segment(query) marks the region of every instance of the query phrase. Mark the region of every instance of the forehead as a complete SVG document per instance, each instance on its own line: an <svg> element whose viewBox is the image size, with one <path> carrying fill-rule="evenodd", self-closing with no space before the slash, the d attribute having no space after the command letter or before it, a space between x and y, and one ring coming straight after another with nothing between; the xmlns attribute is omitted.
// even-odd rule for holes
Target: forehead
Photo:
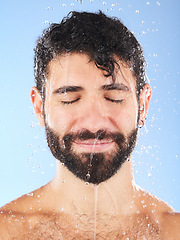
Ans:
<svg viewBox="0 0 180 240"><path fill-rule="evenodd" d="M135 79L133 75L133 71L129 68L128 64L124 63L121 61L117 61L118 65L115 64L114 76L112 79L112 76L106 77L107 72L98 68L93 61L91 61L89 57L85 54L72 53L70 54L66 54L58 56L51 61L48 66L47 77L47 86L51 86L51 88L57 87L63 85L71 85L75 84L92 87L97 87L106 84L112 84L114 81L118 83L122 83L126 85L133 90L137 89L136 88L136 84Z"/></svg>

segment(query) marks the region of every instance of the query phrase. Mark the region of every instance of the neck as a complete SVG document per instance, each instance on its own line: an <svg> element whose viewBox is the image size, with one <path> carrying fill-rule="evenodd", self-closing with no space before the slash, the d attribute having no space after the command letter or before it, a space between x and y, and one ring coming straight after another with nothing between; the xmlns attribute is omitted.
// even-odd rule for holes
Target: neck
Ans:
<svg viewBox="0 0 180 240"><path fill-rule="evenodd" d="M97 210L97 214L110 215L116 215L120 213L124 215L132 214L131 213L136 210L134 202L136 190L133 179L132 168L132 160L125 162L117 174L116 174L109 180L99 184L100 185L88 184L77 178L58 161L57 164L57 172L56 176L52 182L50 183L50 187L52 191L52 195L55 200L54 205L57 211L62 211L62 209L65 213L76 214L80 214L85 213L90 216L94 214L95 210Z"/></svg>

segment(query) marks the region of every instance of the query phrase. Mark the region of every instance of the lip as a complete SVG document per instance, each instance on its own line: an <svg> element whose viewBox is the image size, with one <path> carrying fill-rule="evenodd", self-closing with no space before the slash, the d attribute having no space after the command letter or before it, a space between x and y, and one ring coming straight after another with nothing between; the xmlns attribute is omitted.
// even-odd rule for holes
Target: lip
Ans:
<svg viewBox="0 0 180 240"><path fill-rule="evenodd" d="M91 140L77 141L73 141L73 144L74 142L76 146L77 146L83 150L83 149L86 150L90 150L92 152L100 152L108 149L114 142L113 140L95 140L89 139Z"/></svg>

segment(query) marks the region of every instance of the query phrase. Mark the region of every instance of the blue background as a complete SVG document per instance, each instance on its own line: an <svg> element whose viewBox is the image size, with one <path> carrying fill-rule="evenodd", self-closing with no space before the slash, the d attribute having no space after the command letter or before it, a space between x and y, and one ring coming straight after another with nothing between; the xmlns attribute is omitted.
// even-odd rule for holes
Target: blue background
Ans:
<svg viewBox="0 0 180 240"><path fill-rule="evenodd" d="M53 22L59 22L71 10L96 11L100 9L110 16L115 16L121 19L135 35L143 47L147 63L147 74L152 88L153 94L147 121L145 127L140 131L138 144L133 155L135 180L140 186L161 198L180 211L180 180L179 176L180 162L180 129L179 125L180 119L180 63L179 59L180 53L180 28L180 0L161 0L157 1L151 0L120 0L116 1L110 0L103 1L99 0L86 0L82 1L76 0L29 0L5 1L1 2L0 27L0 149L0 206L16 198L41 186L51 180L55 174L55 160L52 156L46 144L44 129L39 126L32 108L29 95L30 89L34 84L33 69L33 50L37 38L48 25Z"/></svg>

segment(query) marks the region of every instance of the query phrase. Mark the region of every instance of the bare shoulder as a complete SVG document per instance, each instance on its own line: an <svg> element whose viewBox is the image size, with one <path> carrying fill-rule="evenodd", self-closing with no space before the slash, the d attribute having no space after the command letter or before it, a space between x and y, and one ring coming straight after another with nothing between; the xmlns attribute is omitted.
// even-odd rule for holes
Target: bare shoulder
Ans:
<svg viewBox="0 0 180 240"><path fill-rule="evenodd" d="M38 223L41 222L41 219L48 219L48 216L44 213L40 211L41 212L23 212L11 210L8 209L8 211L4 210L1 211L0 216L0 240L5 240L3 239L9 240L13 239L15 240L30 239L29 236L31 236Z"/></svg>
<svg viewBox="0 0 180 240"><path fill-rule="evenodd" d="M39 209L43 206L47 204L47 195L49 195L48 192L48 184L46 185L41 187L16 199L7 204L0 208L0 212L5 213L22 213L26 214L34 212L38 212ZM46 199L46 203L45 201Z"/></svg>
<svg viewBox="0 0 180 240"><path fill-rule="evenodd" d="M9 239L11 239L16 236L21 235L22 232L23 234L23 229L27 228L27 220L26 222L24 216L22 213L13 211L7 211L3 208L1 208L0 211L0 240Z"/></svg>
<svg viewBox="0 0 180 240"><path fill-rule="evenodd" d="M161 229L163 233L164 239L170 239L175 240L180 238L180 213L174 212L164 212L161 216L161 220L160 218L161 224Z"/></svg>
<svg viewBox="0 0 180 240"><path fill-rule="evenodd" d="M146 203L147 207L147 211L150 216L159 224L160 231L161 233L162 239L168 239L175 240L180 238L180 214L167 203L163 201L155 196L143 190L141 190L142 201Z"/></svg>
<svg viewBox="0 0 180 240"><path fill-rule="evenodd" d="M47 202L43 199L46 198L46 192L39 190L33 192L25 195L7 204L0 209L0 240L7 240L38 239L60 239L57 236L61 235L61 230L60 226L62 221L62 217L60 217L56 212L52 211L45 207ZM41 193L44 193L41 198Z"/></svg>
<svg viewBox="0 0 180 240"><path fill-rule="evenodd" d="M26 232L33 226L34 222L37 222L38 218L41 217L42 213L40 206L40 201L37 200L40 198L41 189L38 189L33 192L26 194L19 198L14 200L0 208L0 240L9 239L19 239L21 238L15 236L23 236L24 232Z"/></svg>

